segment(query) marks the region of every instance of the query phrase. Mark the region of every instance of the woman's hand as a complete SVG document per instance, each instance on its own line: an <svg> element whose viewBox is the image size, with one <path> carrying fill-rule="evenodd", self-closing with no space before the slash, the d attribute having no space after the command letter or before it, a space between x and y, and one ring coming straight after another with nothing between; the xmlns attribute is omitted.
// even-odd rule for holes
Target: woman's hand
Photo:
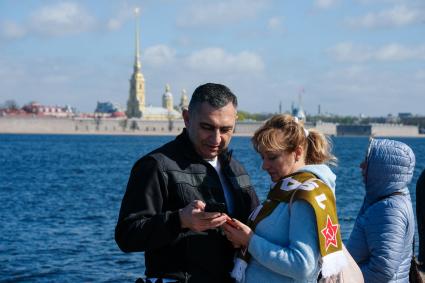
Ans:
<svg viewBox="0 0 425 283"><path fill-rule="evenodd" d="M236 219L233 219L229 218L222 226L224 232L228 240L232 242L233 246L238 248L241 247L247 247L251 238L253 234L253 232L250 228L250 227L244 224Z"/></svg>

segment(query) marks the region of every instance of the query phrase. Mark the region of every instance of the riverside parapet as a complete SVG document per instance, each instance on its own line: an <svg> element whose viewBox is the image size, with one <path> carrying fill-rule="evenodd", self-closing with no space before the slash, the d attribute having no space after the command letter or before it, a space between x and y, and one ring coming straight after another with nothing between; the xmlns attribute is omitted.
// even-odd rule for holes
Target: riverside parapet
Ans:
<svg viewBox="0 0 425 283"><path fill-rule="evenodd" d="M152 120L134 119L82 118L75 117L71 118L41 117L39 116L4 116L0 118L0 133L43 134L104 134L167 135L176 135L181 132L184 127L184 123L182 119L156 121ZM306 123L306 128L315 128L328 135L335 136L384 136L389 137L393 136L404 137L422 137L425 135L419 135L418 127L395 124L381 124L357 125L340 125L332 123L319 123L314 124ZM235 135L242 136L252 136L255 130L263 124L263 122L253 121L238 121L235 130Z"/></svg>

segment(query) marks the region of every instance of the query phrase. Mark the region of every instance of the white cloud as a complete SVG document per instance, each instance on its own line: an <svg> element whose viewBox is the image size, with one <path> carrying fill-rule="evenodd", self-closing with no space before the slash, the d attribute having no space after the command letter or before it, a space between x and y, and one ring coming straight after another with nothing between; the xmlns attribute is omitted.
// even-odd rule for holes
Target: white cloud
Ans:
<svg viewBox="0 0 425 283"><path fill-rule="evenodd" d="M323 9L329 8L335 5L339 1L337 0L315 0L315 5L319 7L320 8L325 8Z"/></svg>
<svg viewBox="0 0 425 283"><path fill-rule="evenodd" d="M257 35L262 37L272 35L282 35L287 32L287 30L283 23L283 17L272 17L267 20L267 33L263 31L262 31Z"/></svg>
<svg viewBox="0 0 425 283"><path fill-rule="evenodd" d="M148 47L143 54L144 56L143 61L148 64L156 67L163 66L168 64L172 64L172 62L175 58L176 52L174 49L169 47L165 45L157 45L149 47Z"/></svg>
<svg viewBox="0 0 425 283"><path fill-rule="evenodd" d="M425 44L417 46L411 47L401 45L397 44L390 44L383 46L379 48L374 48L366 46L354 46L352 43L347 42L341 43L327 50L329 55L335 59L339 61L354 62L377 61L389 61L412 60L425 60Z"/></svg>
<svg viewBox="0 0 425 283"><path fill-rule="evenodd" d="M126 22L129 20L134 20L135 9L139 8L133 8L126 4L128 3L124 3L124 4L118 11L115 16L109 19L106 24L108 29L112 31L119 30L124 24ZM140 8L137 12L140 13Z"/></svg>
<svg viewBox="0 0 425 283"><path fill-rule="evenodd" d="M184 27L215 26L223 26L230 23L234 23L254 17L267 6L268 0L222 0L220 1L198 1L192 5L177 18L177 25Z"/></svg>
<svg viewBox="0 0 425 283"><path fill-rule="evenodd" d="M9 39L14 39L21 38L25 35L27 31L26 30L23 26L21 26L14 22L10 21L7 21L0 23L0 37L8 38Z"/></svg>
<svg viewBox="0 0 425 283"><path fill-rule="evenodd" d="M408 2L412 4L419 3L423 0L355 0L355 2L357 2L361 4L372 5L373 5L380 4L378 5L385 4L403 4L408 3Z"/></svg>
<svg viewBox="0 0 425 283"><path fill-rule="evenodd" d="M250 72L259 73L264 70L264 64L260 56L254 53L246 51L243 51L237 54L231 54L220 48L208 48L195 52L187 58L187 63L190 68L201 71L220 72L237 72L248 73Z"/></svg>
<svg viewBox="0 0 425 283"><path fill-rule="evenodd" d="M424 112L418 106L412 105L411 101L422 101L424 82L418 77L414 78L414 72L404 71L401 72L393 69L384 69L374 66L354 65L347 67L334 69L317 75L316 81L321 83L315 86L317 92L317 102L321 104L326 111L345 115L349 115L362 113L373 116L377 116L406 111L416 113ZM350 105L343 110L344 105Z"/></svg>
<svg viewBox="0 0 425 283"><path fill-rule="evenodd" d="M120 29L123 23L119 19L115 18L111 18L113 19L108 20L107 24L107 28L112 31Z"/></svg>
<svg viewBox="0 0 425 283"><path fill-rule="evenodd" d="M70 2L62 2L49 6L45 6L34 12L30 18L30 28L41 34L51 36L59 36L69 34L78 34L92 29L95 24L95 19L81 6L76 3Z"/></svg>
<svg viewBox="0 0 425 283"><path fill-rule="evenodd" d="M341 77L341 74L345 74L342 76L345 78L355 79L354 80L361 78L366 71L367 71L365 67L360 65L353 65L347 67L343 69L339 69L331 70L325 73L324 76L325 77L330 80Z"/></svg>
<svg viewBox="0 0 425 283"><path fill-rule="evenodd" d="M391 9L385 10L379 12L373 13L369 13L361 17L355 18L351 18L346 20L348 24L352 27L357 28L372 28L370 29L378 28L399 27L422 22L425 20L425 10L418 8L416 9L410 8L404 5L397 5Z"/></svg>
<svg viewBox="0 0 425 283"><path fill-rule="evenodd" d="M425 45L414 47L411 48L396 44L391 44L381 48L377 50L375 57L379 60L385 61L394 60L407 60L412 59L425 60Z"/></svg>
<svg viewBox="0 0 425 283"><path fill-rule="evenodd" d="M282 23L282 21L280 17L273 17L269 19L268 22L267 26L269 30L274 31L278 31L282 29L283 28Z"/></svg>
<svg viewBox="0 0 425 283"><path fill-rule="evenodd" d="M106 65L94 64L82 58L48 57L29 57L11 58L0 55L0 84L2 87L0 94L0 103L9 99L13 99L17 101L20 106L34 100L46 105L62 105L69 104L76 107L81 111L93 111L96 105L96 101L108 100L113 101L119 97L123 98L119 101L124 103L128 96L128 81L129 77L128 73L122 70L118 64L110 68ZM23 91L22 83L31 91Z"/></svg>
<svg viewBox="0 0 425 283"><path fill-rule="evenodd" d="M359 46L355 47L352 43L348 42L342 42L344 43L340 43L335 46L328 49L328 54L332 57L338 61L345 61L360 62L368 60L371 58L371 49L363 46Z"/></svg>

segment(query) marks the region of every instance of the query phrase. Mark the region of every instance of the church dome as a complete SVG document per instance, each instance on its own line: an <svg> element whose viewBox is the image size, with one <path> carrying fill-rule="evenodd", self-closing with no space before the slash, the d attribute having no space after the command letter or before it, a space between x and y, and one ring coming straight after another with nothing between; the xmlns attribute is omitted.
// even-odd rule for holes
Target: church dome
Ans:
<svg viewBox="0 0 425 283"><path fill-rule="evenodd" d="M162 95L165 97L171 97L173 96L170 90L170 88L169 84L166 84L165 91L166 92Z"/></svg>
<svg viewBox="0 0 425 283"><path fill-rule="evenodd" d="M166 84L165 93L164 93L162 98L163 102L163 108L165 108L169 110L172 110L173 108L173 96L170 90L170 88L169 84Z"/></svg>
<svg viewBox="0 0 425 283"><path fill-rule="evenodd" d="M304 110L303 110L301 93L300 92L299 97L298 107L295 107L293 102L292 104L291 109L291 112L292 116L298 118L298 120L306 122L306 114ZM303 94L304 90L302 87L302 92Z"/></svg>
<svg viewBox="0 0 425 283"><path fill-rule="evenodd" d="M304 110L301 108L294 108L292 112L292 116L298 118L298 120L302 121L306 121L306 116Z"/></svg>

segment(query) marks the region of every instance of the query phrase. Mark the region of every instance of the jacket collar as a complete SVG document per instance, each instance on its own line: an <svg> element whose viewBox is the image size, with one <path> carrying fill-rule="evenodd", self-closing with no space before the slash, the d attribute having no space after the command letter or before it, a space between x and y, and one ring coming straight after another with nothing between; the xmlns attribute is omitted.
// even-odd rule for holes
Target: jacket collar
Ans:
<svg viewBox="0 0 425 283"><path fill-rule="evenodd" d="M175 140L179 144L183 154L188 160L206 162L196 151L191 141L187 132L186 128L184 128L181 134L178 135ZM233 151L226 148L223 152L219 154L218 158L219 160L221 165L224 166L230 163L232 157L232 153Z"/></svg>

